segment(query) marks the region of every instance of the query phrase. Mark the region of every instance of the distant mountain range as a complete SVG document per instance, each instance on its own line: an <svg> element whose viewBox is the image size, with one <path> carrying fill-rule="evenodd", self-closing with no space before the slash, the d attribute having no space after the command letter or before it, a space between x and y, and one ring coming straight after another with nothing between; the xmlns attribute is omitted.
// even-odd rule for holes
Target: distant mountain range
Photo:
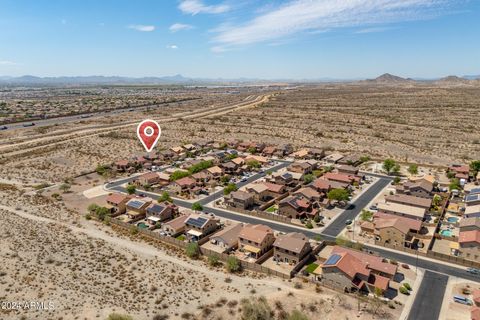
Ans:
<svg viewBox="0 0 480 320"><path fill-rule="evenodd" d="M370 83L389 84L414 83L417 81L429 81L439 83L469 83L470 80L475 80L480 79L480 75L468 75L461 77L453 76L437 79L420 79L404 78L387 73L376 78L364 80L360 79L342 79L328 78L306 79L273 79L269 80L253 78L237 78L233 79L213 78L193 78L185 77L179 74L171 76L153 77L142 77L136 78L132 77L112 76L71 76L49 77L41 77L29 75L19 76L21 77L0 76L0 84L11 85L84 85L102 84L121 85L136 84L143 85L150 84L209 85L250 84L295 83L339 82L347 82L358 81Z"/></svg>

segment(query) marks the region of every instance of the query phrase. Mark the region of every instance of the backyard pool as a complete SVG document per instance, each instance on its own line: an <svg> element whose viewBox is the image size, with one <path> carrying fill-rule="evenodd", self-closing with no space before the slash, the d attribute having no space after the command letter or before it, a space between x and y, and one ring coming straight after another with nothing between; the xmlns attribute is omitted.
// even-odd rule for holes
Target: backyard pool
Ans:
<svg viewBox="0 0 480 320"><path fill-rule="evenodd" d="M449 223L454 223L458 222L459 218L457 217L448 217L447 220Z"/></svg>
<svg viewBox="0 0 480 320"><path fill-rule="evenodd" d="M452 235L452 231L450 230L441 230L440 233L443 236L447 237L451 237Z"/></svg>

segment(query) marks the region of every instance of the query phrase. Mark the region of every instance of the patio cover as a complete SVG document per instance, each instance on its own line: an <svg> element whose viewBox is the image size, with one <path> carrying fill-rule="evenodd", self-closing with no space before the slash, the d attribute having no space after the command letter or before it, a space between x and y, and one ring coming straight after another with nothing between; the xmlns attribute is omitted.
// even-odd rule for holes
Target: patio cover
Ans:
<svg viewBox="0 0 480 320"><path fill-rule="evenodd" d="M249 245L246 245L242 248L245 250L249 252L255 253L256 254L260 252L260 249Z"/></svg>

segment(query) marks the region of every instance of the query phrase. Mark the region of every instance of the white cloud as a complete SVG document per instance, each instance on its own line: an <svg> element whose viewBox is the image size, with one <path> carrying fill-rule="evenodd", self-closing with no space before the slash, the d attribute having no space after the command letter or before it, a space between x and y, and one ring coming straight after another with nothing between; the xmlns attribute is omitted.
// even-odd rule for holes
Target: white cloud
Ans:
<svg viewBox="0 0 480 320"><path fill-rule="evenodd" d="M217 52L221 46L225 50L238 46L281 39L303 32L315 32L315 30L330 30L338 28L367 26L430 18L442 14L449 5L455 2L451 0L344 0L340 1L332 0L290 0L290 1L267 12L262 13L246 23L216 30L217 34L213 40L216 44Z"/></svg>
<svg viewBox="0 0 480 320"><path fill-rule="evenodd" d="M128 28L131 29L138 31L145 32L151 32L155 30L155 26L151 25L129 25Z"/></svg>
<svg viewBox="0 0 480 320"><path fill-rule="evenodd" d="M166 48L169 49L174 49L172 50L178 49L178 46L176 45L167 45Z"/></svg>
<svg viewBox="0 0 480 320"><path fill-rule="evenodd" d="M7 66L12 66L17 65L17 63L12 61L4 60L0 60L0 65Z"/></svg>
<svg viewBox="0 0 480 320"><path fill-rule="evenodd" d="M204 4L201 0L183 0L179 5L179 9L184 13L194 15L201 13L212 14L217 14L226 12L230 10L230 6L224 4L212 5L208 5Z"/></svg>
<svg viewBox="0 0 480 320"><path fill-rule="evenodd" d="M354 33L359 34L372 33L381 32L393 29L394 28L386 27L369 27L371 28L366 28L355 31Z"/></svg>
<svg viewBox="0 0 480 320"><path fill-rule="evenodd" d="M179 23L174 23L176 24L172 24L169 28L170 31L173 32L181 31L185 30L189 30L193 28L195 28L191 25Z"/></svg>

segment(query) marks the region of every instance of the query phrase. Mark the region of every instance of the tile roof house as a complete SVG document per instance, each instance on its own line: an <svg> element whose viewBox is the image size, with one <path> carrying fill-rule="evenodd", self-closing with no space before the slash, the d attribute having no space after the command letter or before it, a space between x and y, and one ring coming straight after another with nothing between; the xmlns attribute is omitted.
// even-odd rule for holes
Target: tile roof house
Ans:
<svg viewBox="0 0 480 320"><path fill-rule="evenodd" d="M334 164L341 160L344 156L342 154L336 153L332 153L334 154L327 155L327 156L323 158L323 162L324 161L328 163Z"/></svg>
<svg viewBox="0 0 480 320"><path fill-rule="evenodd" d="M395 195L390 195L386 197L385 201L388 203L395 203L407 205L421 208L428 209L431 207L432 203L432 199L413 196L405 194L393 194Z"/></svg>
<svg viewBox="0 0 480 320"><path fill-rule="evenodd" d="M246 210L252 207L254 203L254 195L250 193L242 191L234 191L224 197L226 204L232 207L238 208Z"/></svg>
<svg viewBox="0 0 480 320"><path fill-rule="evenodd" d="M212 176L216 177L220 177L223 173L223 169L218 166L214 166L207 169L206 169Z"/></svg>
<svg viewBox="0 0 480 320"><path fill-rule="evenodd" d="M162 224L162 230L172 237L175 237L182 233L186 230L186 227L185 222L188 217L188 215L182 215L170 221L169 221Z"/></svg>
<svg viewBox="0 0 480 320"><path fill-rule="evenodd" d="M307 149L301 149L291 154L291 156L297 159L302 159L306 158L309 154L309 150Z"/></svg>
<svg viewBox="0 0 480 320"><path fill-rule="evenodd" d="M288 217L292 219L298 219L302 217L309 216L314 216L318 213L316 210L312 210L311 204L308 200L301 197L297 195L291 195L281 200L278 204L278 214L284 216Z"/></svg>
<svg viewBox="0 0 480 320"><path fill-rule="evenodd" d="M126 209L126 204L133 196L117 193L113 193L109 195L108 195L106 199L107 205L106 207L109 209L112 214L120 214L125 213Z"/></svg>
<svg viewBox="0 0 480 320"><path fill-rule="evenodd" d="M274 172L271 176L271 178L270 179L277 184L286 185L288 185L292 183L293 181L293 177L291 173L287 172Z"/></svg>
<svg viewBox="0 0 480 320"><path fill-rule="evenodd" d="M153 203L149 205L146 209L146 219L150 224L154 225L158 222L161 222L172 218L177 209L176 206L170 203L166 202L161 202L163 203Z"/></svg>
<svg viewBox="0 0 480 320"><path fill-rule="evenodd" d="M210 242L224 249L223 252L227 252L234 249L238 246L238 237L243 227L242 223L235 223L225 227L223 230L216 233L210 237Z"/></svg>
<svg viewBox="0 0 480 320"><path fill-rule="evenodd" d="M355 182L360 182L360 177L352 175L345 174L339 173L327 172L321 177L323 178L332 181L334 181L342 183L351 184Z"/></svg>
<svg viewBox="0 0 480 320"><path fill-rule="evenodd" d="M177 192L177 193L184 192L188 192L192 190L196 185L196 181L193 179L189 177L184 177L173 182L171 186L173 187L171 188Z"/></svg>
<svg viewBox="0 0 480 320"><path fill-rule="evenodd" d="M157 184L160 180L158 173L154 172L147 172L147 173L140 175L135 181L138 185L145 186L151 186Z"/></svg>
<svg viewBox="0 0 480 320"><path fill-rule="evenodd" d="M359 171L358 167L353 166L349 165L341 165L337 167L338 174L339 173L341 173L351 175L357 175Z"/></svg>
<svg viewBox="0 0 480 320"><path fill-rule="evenodd" d="M433 183L424 179L420 179L415 181L407 181L402 184L396 186L397 193L401 194L405 194L419 197L430 198L433 196Z"/></svg>
<svg viewBox="0 0 480 320"><path fill-rule="evenodd" d="M258 259L260 257L265 253L271 249L275 239L272 229L264 225L256 224L258 225L248 225L243 227L239 234L238 238L239 244L238 243L239 250L254 258Z"/></svg>
<svg viewBox="0 0 480 320"><path fill-rule="evenodd" d="M311 202L318 201L322 198L322 194L321 194L312 187L306 186L308 187L303 187L298 190L294 192L294 195L298 195L306 199Z"/></svg>
<svg viewBox="0 0 480 320"><path fill-rule="evenodd" d="M150 205L152 201L148 198L140 198L136 197L131 199L126 203L126 212L128 216L132 219L139 218L145 216L146 210L146 208Z"/></svg>
<svg viewBox="0 0 480 320"><path fill-rule="evenodd" d="M339 164L346 165L358 166L361 162L361 156L357 154L351 154L345 156L336 162Z"/></svg>
<svg viewBox="0 0 480 320"><path fill-rule="evenodd" d="M295 233L289 233L285 235L281 235L277 237L273 245L274 249L274 260L278 262L284 262L290 264L295 265L306 257L310 253L312 249L309 242L307 237L301 233L293 232Z"/></svg>
<svg viewBox="0 0 480 320"><path fill-rule="evenodd" d="M320 275L320 281L330 286L349 291L374 292L376 288L380 289L384 294L390 287L390 281L396 272L396 266L378 261L379 257L374 257L378 259L372 260L373 256L352 250L343 249L336 246L327 260L314 270L314 274Z"/></svg>
<svg viewBox="0 0 480 320"><path fill-rule="evenodd" d="M322 149L312 148L308 150L308 154L313 158L318 160L322 159L325 155L325 151Z"/></svg>
<svg viewBox="0 0 480 320"><path fill-rule="evenodd" d="M463 217L465 218L480 217L480 205L470 205L465 208L465 209Z"/></svg>
<svg viewBox="0 0 480 320"><path fill-rule="evenodd" d="M293 172L301 173L304 174L308 174L312 172L313 168L313 166L306 162L300 162L296 161L298 162L294 162L288 166L288 171Z"/></svg>
<svg viewBox="0 0 480 320"><path fill-rule="evenodd" d="M266 147L262 150L262 154L266 156L273 156L276 150L276 147L274 146L268 146Z"/></svg>
<svg viewBox="0 0 480 320"><path fill-rule="evenodd" d="M268 187L261 183L254 183L247 185L245 188L246 191L254 196L254 200L257 201L261 201L261 202L265 201L269 198L268 191Z"/></svg>
<svg viewBox="0 0 480 320"><path fill-rule="evenodd" d="M459 225L460 231L467 231L480 230L480 217L474 217L470 218L464 218L460 220Z"/></svg>
<svg viewBox="0 0 480 320"><path fill-rule="evenodd" d="M475 261L480 262L480 230L471 230L467 231L459 231L459 237L458 241L459 245L459 256L466 259Z"/></svg>
<svg viewBox="0 0 480 320"><path fill-rule="evenodd" d="M382 213L375 213L373 223L365 222L361 225L361 229L370 232L369 228L373 229L373 232L376 238L374 242L382 245L393 246L401 248L405 247L412 248L412 244L415 235L419 233L422 229L422 223L421 221L404 217L400 217L395 215Z"/></svg>
<svg viewBox="0 0 480 320"><path fill-rule="evenodd" d="M380 212L388 213L410 218L422 221L425 217L427 210L424 208L416 207L408 205L396 203L388 202L390 203L377 203L377 207Z"/></svg>
<svg viewBox="0 0 480 320"><path fill-rule="evenodd" d="M195 242L201 239L217 230L219 226L219 220L216 218L210 215L202 213L191 213L185 221L186 233L188 239Z"/></svg>

